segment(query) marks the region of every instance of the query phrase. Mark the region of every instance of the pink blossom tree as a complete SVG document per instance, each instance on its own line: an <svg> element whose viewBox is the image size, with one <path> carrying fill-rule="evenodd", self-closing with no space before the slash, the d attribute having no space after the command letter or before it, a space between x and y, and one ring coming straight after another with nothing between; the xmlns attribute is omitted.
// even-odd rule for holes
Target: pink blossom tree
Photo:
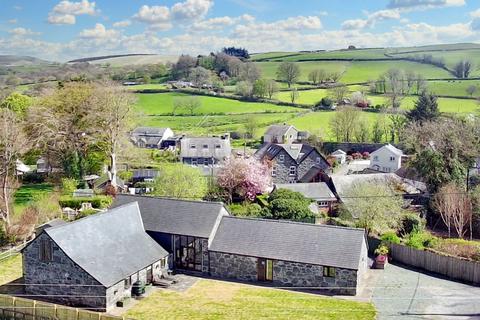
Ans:
<svg viewBox="0 0 480 320"><path fill-rule="evenodd" d="M228 201L232 203L233 195L236 194L251 201L254 200L257 194L264 193L271 184L271 177L268 165L260 162L253 158L229 158L219 172L217 178L218 185L225 190L229 197Z"/></svg>

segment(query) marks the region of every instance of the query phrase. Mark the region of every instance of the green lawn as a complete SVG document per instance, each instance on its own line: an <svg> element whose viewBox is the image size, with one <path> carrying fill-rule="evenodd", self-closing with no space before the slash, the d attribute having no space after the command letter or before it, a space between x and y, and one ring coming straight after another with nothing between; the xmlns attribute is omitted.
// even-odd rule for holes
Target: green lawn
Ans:
<svg viewBox="0 0 480 320"><path fill-rule="evenodd" d="M16 192L14 196L14 212L19 213L33 201L37 200L42 197L53 192L54 186L48 183L40 183L38 184L26 184L21 186Z"/></svg>
<svg viewBox="0 0 480 320"><path fill-rule="evenodd" d="M347 61L315 61L311 62L297 62L301 70L301 75L299 81L308 81L308 75L310 71L318 68L323 69L330 73L337 72L344 74L340 81L347 84L353 83L366 82L378 79L378 77L390 69L395 68L407 71L413 71L421 74L426 78L452 78L452 75L446 70L430 65L404 61L366 61L368 62L360 61L349 62ZM258 65L262 71L262 75L267 78L276 79L276 72L281 62L257 62Z"/></svg>
<svg viewBox="0 0 480 320"><path fill-rule="evenodd" d="M246 102L230 99L206 96L198 96L201 102L201 106L195 111L195 115L220 114L234 114L259 113L292 112L298 112L299 108L295 108L265 103L258 103ZM175 98L189 96L181 93L169 92L171 93L147 94L137 94L138 100L137 109L147 115L162 115L171 114L173 111L173 103ZM188 115L188 110L180 110L175 113L180 114Z"/></svg>
<svg viewBox="0 0 480 320"><path fill-rule="evenodd" d="M315 89L313 90L301 90L297 91L298 93L298 98L295 103L313 105L320 101L322 98L328 96L328 90L324 89ZM291 92L288 91L278 92L277 98L278 100L287 102L291 102Z"/></svg>
<svg viewBox="0 0 480 320"><path fill-rule="evenodd" d="M165 290L160 290L138 302L125 316L139 320L174 319L317 319L367 320L375 319L376 311L371 303L363 303L289 291L263 288L240 284L209 280L199 280L193 287L182 293Z"/></svg>
<svg viewBox="0 0 480 320"><path fill-rule="evenodd" d="M16 255L9 258L3 259L0 254L0 285L3 285L19 278L22 277L22 257L20 253Z"/></svg>
<svg viewBox="0 0 480 320"><path fill-rule="evenodd" d="M134 91L141 90L153 90L166 89L168 88L166 84L162 83L152 83L150 84L136 85L130 86L126 86L124 87L128 90Z"/></svg>
<svg viewBox="0 0 480 320"><path fill-rule="evenodd" d="M443 95L463 97L469 97L469 94L467 92L467 88L471 86L475 86L477 88L477 92L473 94L473 97L480 96L480 81L472 80L452 80L448 81L428 81L428 87L429 91L437 95Z"/></svg>

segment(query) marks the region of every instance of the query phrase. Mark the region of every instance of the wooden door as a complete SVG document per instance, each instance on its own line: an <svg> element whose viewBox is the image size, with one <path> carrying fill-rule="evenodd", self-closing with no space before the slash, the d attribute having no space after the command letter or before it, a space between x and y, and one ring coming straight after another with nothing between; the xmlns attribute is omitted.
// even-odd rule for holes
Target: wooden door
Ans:
<svg viewBox="0 0 480 320"><path fill-rule="evenodd" d="M257 263L257 280L260 281L265 281L266 279L266 260L262 258L258 258Z"/></svg>
<svg viewBox="0 0 480 320"><path fill-rule="evenodd" d="M149 284L153 282L153 267L151 266L147 268L146 273L146 278L147 284Z"/></svg>

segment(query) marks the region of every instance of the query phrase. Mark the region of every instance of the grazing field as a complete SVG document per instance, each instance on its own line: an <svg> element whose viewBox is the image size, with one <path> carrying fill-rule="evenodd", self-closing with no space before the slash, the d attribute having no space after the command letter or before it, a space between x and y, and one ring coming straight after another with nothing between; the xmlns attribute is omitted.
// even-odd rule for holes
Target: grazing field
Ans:
<svg viewBox="0 0 480 320"><path fill-rule="evenodd" d="M23 185L15 192L14 199L14 212L18 213L22 211L33 201L37 200L42 197L53 192L53 185L46 183L42 183L38 184L29 184Z"/></svg>
<svg viewBox="0 0 480 320"><path fill-rule="evenodd" d="M257 113L266 113L299 112L298 108L274 105L275 104L244 102L230 99L205 96L198 96L201 102L201 106L193 112L196 115L219 114L234 114ZM170 92L171 93L147 94L138 94L137 109L147 115L171 115L174 110L174 99L176 98L189 96L185 94ZM188 115L191 113L187 110L178 110L174 113L177 115Z"/></svg>
<svg viewBox="0 0 480 320"><path fill-rule="evenodd" d="M248 285L208 280L199 280L194 286L184 292L177 292L166 290L160 290L139 301L125 316L139 320L174 319L317 319L367 320L375 319L376 312L372 304L332 298L317 295L300 293L283 290L263 288Z"/></svg>
<svg viewBox="0 0 480 320"><path fill-rule="evenodd" d="M452 80L448 81L428 81L428 90L433 93L437 95L444 95L462 97L471 97L467 92L467 88L471 86L476 86L477 90L473 95L474 98L480 95L480 81L474 80Z"/></svg>
<svg viewBox="0 0 480 320"><path fill-rule="evenodd" d="M150 84L146 84L129 86L125 86L126 89L129 90L133 91L144 90L157 90L168 89L168 87L166 84L162 83L152 83Z"/></svg>
<svg viewBox="0 0 480 320"><path fill-rule="evenodd" d="M109 64L113 67L121 67L131 65L143 65L150 64L167 63L169 62L174 63L178 60L178 56L151 55L138 55L136 56L128 56L109 58L97 60L90 61L89 63L96 64Z"/></svg>
<svg viewBox="0 0 480 320"><path fill-rule="evenodd" d="M294 56L290 56L280 59L284 61L293 61L291 62L299 61L321 59L390 59L385 55L386 49L362 49L360 50L347 50L327 51L323 52L303 53Z"/></svg>
<svg viewBox="0 0 480 320"><path fill-rule="evenodd" d="M312 62L297 62L301 70L301 75L299 81L308 81L308 76L311 71L315 69L323 69L327 72L331 73L335 72L343 74L340 81L347 84L367 82L371 80L375 80L390 69L395 68L406 71L411 71L422 74L425 78L436 79L452 78L452 75L446 70L430 65L406 61L395 61L395 63L388 61L356 61L352 62L344 61L324 61ZM270 79L277 79L276 72L281 62L257 62L258 65L262 71L263 76Z"/></svg>
<svg viewBox="0 0 480 320"><path fill-rule="evenodd" d="M22 254L16 254L7 258L3 258L0 254L0 286L8 283L22 277Z"/></svg>
<svg viewBox="0 0 480 320"><path fill-rule="evenodd" d="M320 101L324 97L328 96L328 89L315 89L313 90L301 90L297 91L298 93L298 97L295 103L301 104L305 104L314 105ZM291 102L291 91L284 91L277 94L277 99L281 101L287 102Z"/></svg>

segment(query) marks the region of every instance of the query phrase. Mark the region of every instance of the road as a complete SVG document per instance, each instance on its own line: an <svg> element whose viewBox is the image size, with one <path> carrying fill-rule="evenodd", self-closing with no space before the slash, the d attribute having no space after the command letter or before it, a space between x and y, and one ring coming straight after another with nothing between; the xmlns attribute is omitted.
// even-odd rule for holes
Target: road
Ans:
<svg viewBox="0 0 480 320"><path fill-rule="evenodd" d="M457 320L472 319L480 319L480 287L471 286L447 280L415 271L390 264L384 271L375 271L377 280L369 283L373 286L372 300L378 311L378 320L431 319L453 319Z"/></svg>

